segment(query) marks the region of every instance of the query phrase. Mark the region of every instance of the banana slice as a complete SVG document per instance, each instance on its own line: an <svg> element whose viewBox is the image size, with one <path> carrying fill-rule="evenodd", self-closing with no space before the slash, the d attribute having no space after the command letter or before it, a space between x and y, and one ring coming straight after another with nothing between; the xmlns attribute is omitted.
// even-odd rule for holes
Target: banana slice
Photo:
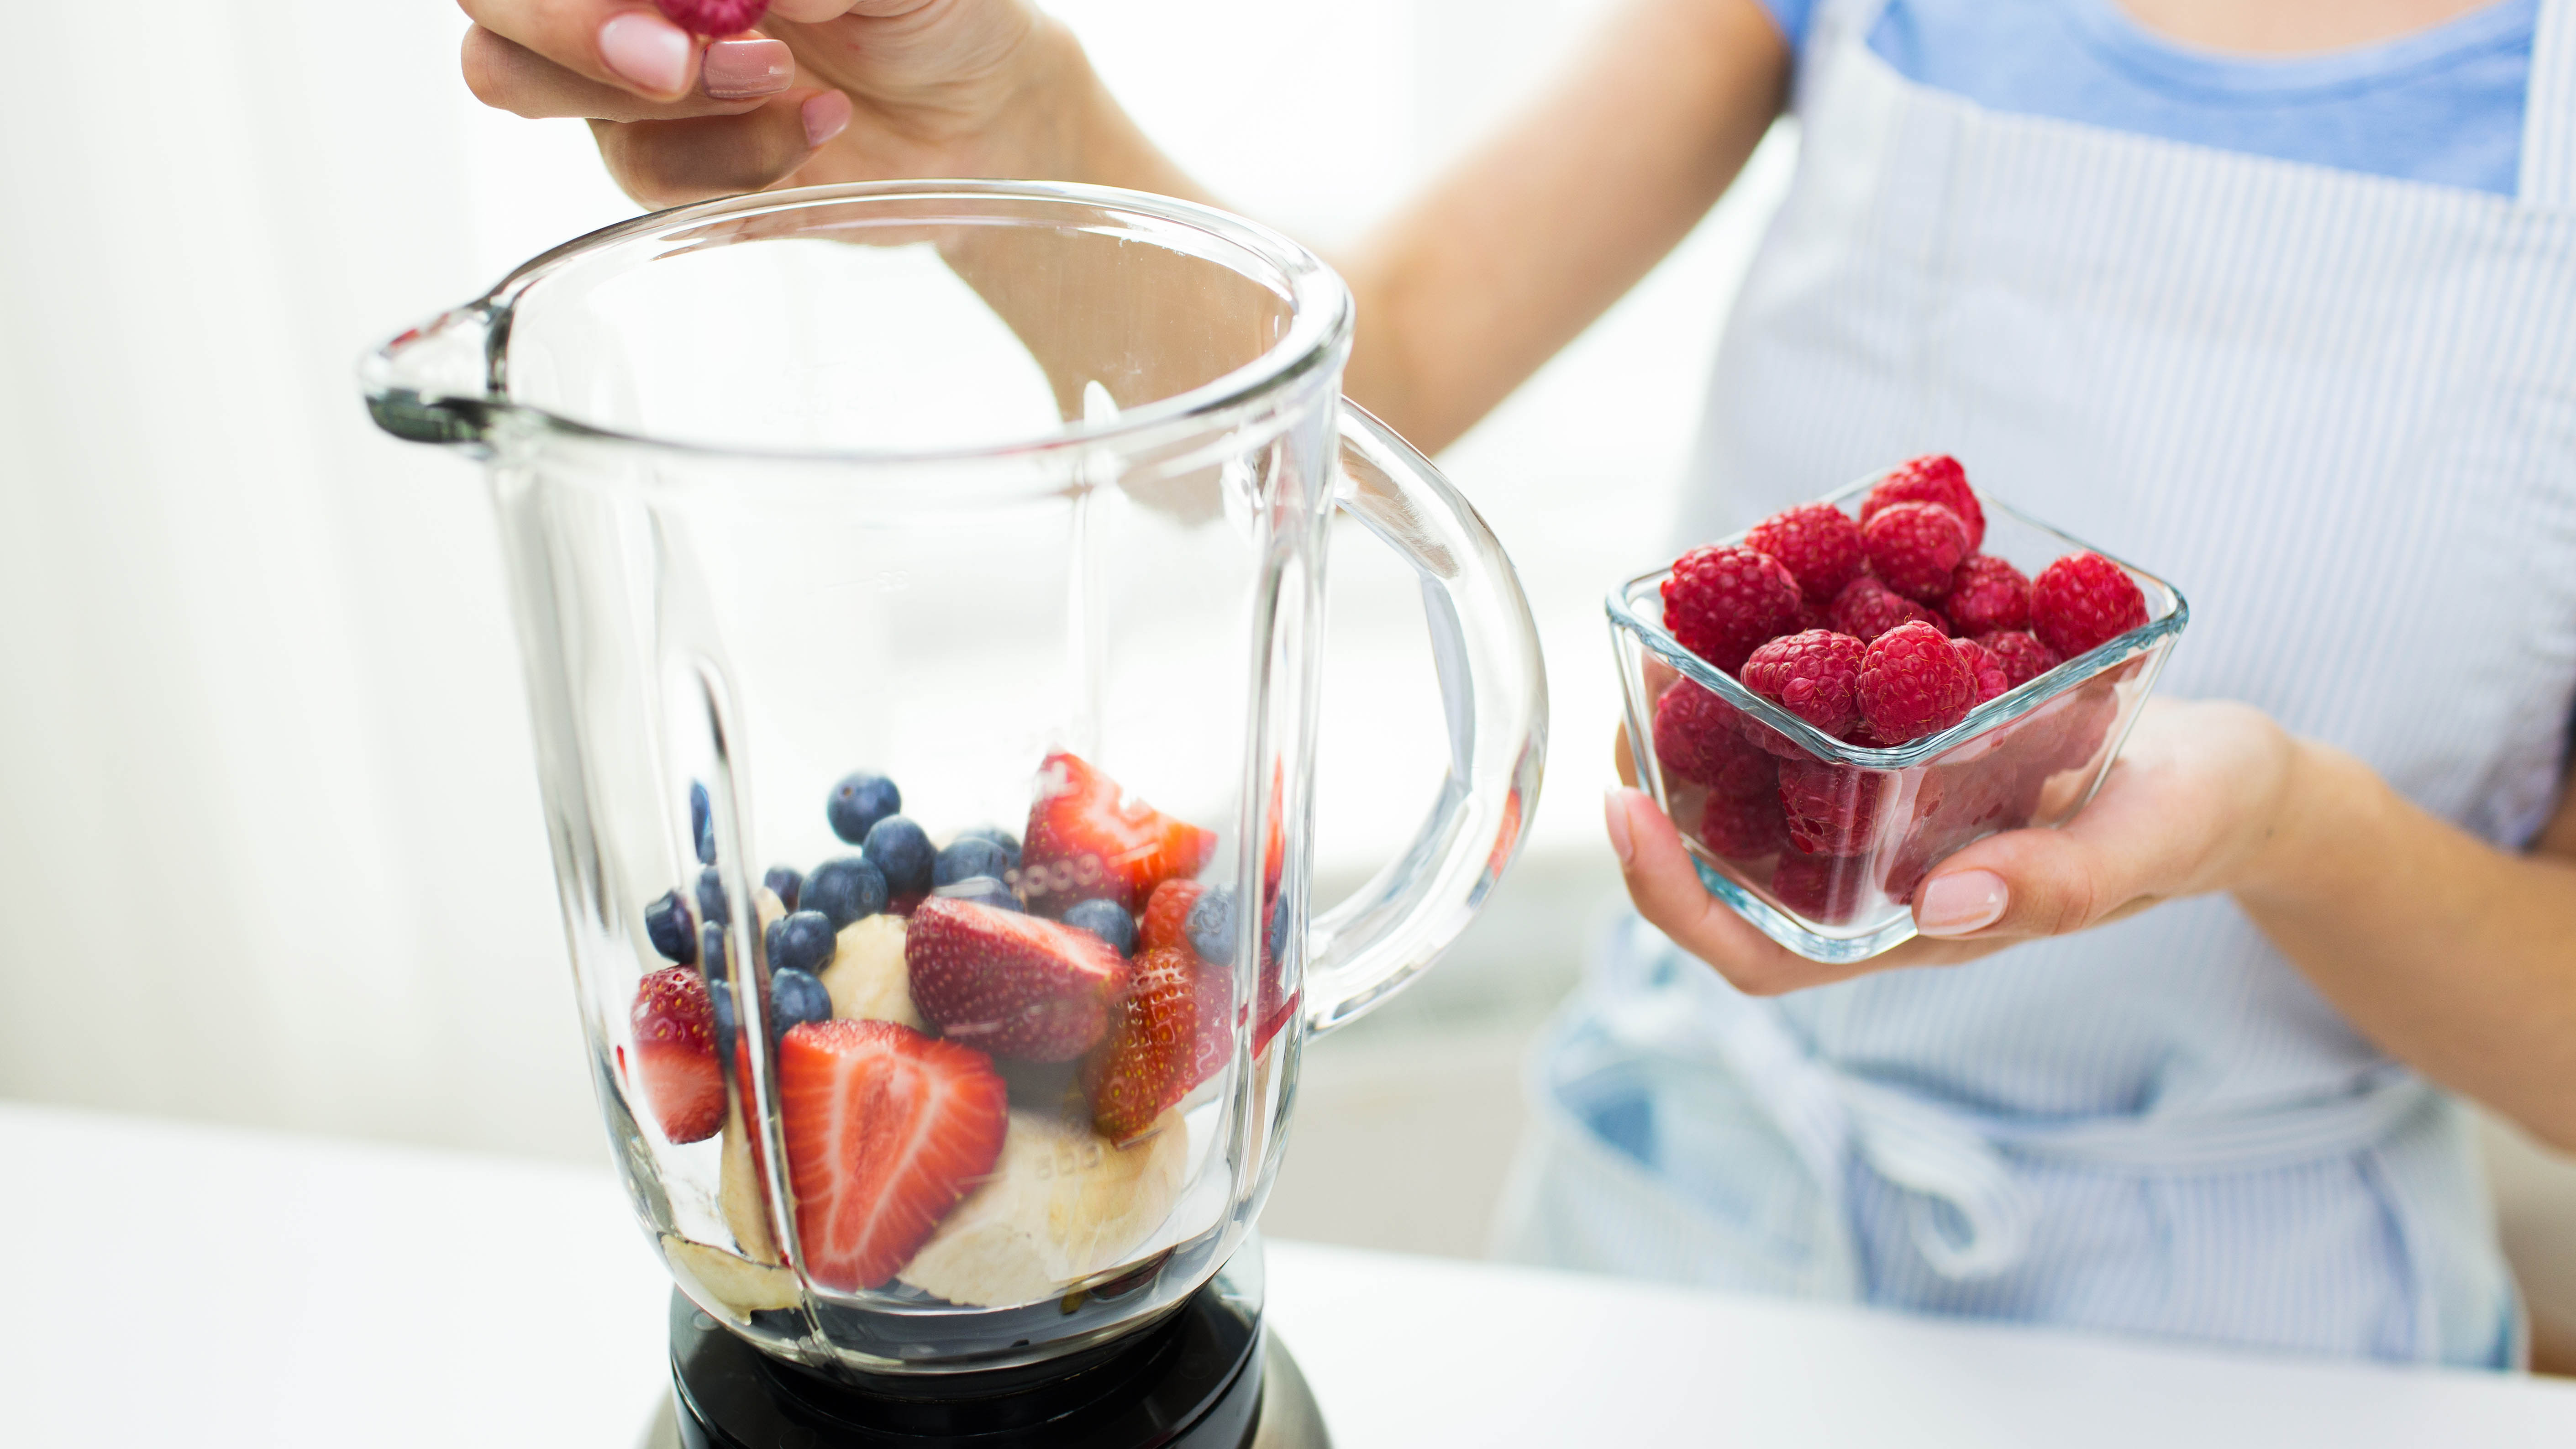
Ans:
<svg viewBox="0 0 2576 1449"><path fill-rule="evenodd" d="M990 1179L960 1204L900 1274L903 1282L957 1304L985 1307L1010 1306L1054 1297L1066 1283L1116 1266L1160 1225L1175 1203L1188 1153L1188 1128L1179 1114L1167 1112L1148 1135L1124 1147L1115 1146L1083 1124L1029 1111L1012 1111L1001 1156Z"/></svg>
<svg viewBox="0 0 2576 1449"><path fill-rule="evenodd" d="M739 1103L730 1107L721 1145L718 1205L745 1256L760 1264L777 1264L784 1261L775 1241Z"/></svg>
<svg viewBox="0 0 2576 1449"><path fill-rule="evenodd" d="M788 1269L752 1263L728 1252L667 1233L662 1239L666 1257L674 1271L704 1290L704 1295L741 1313L797 1307L801 1299L795 1275Z"/></svg>
<svg viewBox="0 0 2576 1449"><path fill-rule="evenodd" d="M885 1020L925 1031L931 1030L912 1002L904 950L906 924L901 917L882 912L853 923L837 932L835 958L819 978L832 998L834 1017Z"/></svg>

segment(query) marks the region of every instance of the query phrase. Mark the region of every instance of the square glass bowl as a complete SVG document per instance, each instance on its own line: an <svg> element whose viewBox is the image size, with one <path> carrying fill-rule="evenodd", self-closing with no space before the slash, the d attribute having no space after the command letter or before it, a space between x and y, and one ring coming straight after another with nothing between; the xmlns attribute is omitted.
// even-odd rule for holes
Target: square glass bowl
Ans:
<svg viewBox="0 0 2576 1449"><path fill-rule="evenodd" d="M1609 594L1606 606L1625 699L1627 737L1641 783L1679 828L1709 890L1784 947L1810 959L1841 964L1873 956L1914 937L1911 892L1936 863L1975 840L2009 829L2058 826L2075 815L2096 791L2189 617L2184 597L2165 581L2107 554L2143 592L2149 621L1971 710L1957 725L1894 748L1865 748L1829 737L1683 648L1663 627L1662 586L1670 565L1637 576ZM1741 806L1709 811L1715 790L1675 774L1658 759L1653 729L1658 700L1686 680L1712 692L1739 716L1733 723L1776 764L1780 802L1832 851L1810 855L1777 840L1781 832L1726 823L1744 818ZM2057 557L2091 548L1977 491L1988 524L1980 552L2002 557L2032 577ZM1846 508L1886 475L1851 483L1820 500ZM1762 783L1738 778L1731 787L1739 800L1752 800ZM1716 542L1738 545L1742 532Z"/></svg>

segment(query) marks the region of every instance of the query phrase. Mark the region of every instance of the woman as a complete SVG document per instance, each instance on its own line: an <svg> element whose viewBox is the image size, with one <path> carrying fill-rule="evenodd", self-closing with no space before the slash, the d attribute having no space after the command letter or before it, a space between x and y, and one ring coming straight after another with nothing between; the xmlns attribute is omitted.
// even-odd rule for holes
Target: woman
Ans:
<svg viewBox="0 0 2576 1449"><path fill-rule="evenodd" d="M1512 1247L1569 1264L1961 1312L2359 1356L2504 1366L2524 1352L2460 1107L2431 1081L2576 1146L2576 805L2562 800L2576 638L2576 0L1820 0L1636 0L1559 88L1342 262L1361 305L1349 390L1427 448L1452 440L1642 275L1719 196L1787 97L1803 122L1800 175L1728 323L1685 540L1694 542L1910 453L1946 448L2000 495L2182 580L2198 618L2165 676L2171 700L2148 711L2097 800L2069 829L1998 835L1948 859L1917 894L1918 941L1857 966L1825 967L1783 953L1703 892L1670 824L1634 789L1612 792L1607 830L1645 922L1602 962L1543 1061L1541 1127L1513 1195ZM478 96L524 114L590 116L620 184L651 205L761 187L912 175L1050 176L1196 195L1107 95L1068 35L1017 0L777 0L760 37L698 47L634 0L470 0L465 67Z"/></svg>

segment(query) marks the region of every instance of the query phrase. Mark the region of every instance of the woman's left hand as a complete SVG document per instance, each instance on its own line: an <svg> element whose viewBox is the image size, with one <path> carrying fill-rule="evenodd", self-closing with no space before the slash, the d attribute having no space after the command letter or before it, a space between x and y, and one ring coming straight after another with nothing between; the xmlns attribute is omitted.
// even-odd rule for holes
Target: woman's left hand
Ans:
<svg viewBox="0 0 2576 1449"><path fill-rule="evenodd" d="M1633 901L1645 918L1748 994L1770 995L1895 967L1961 963L2023 940L2076 933L2178 897L2232 890L2266 867L2266 850L2280 835L2298 750L2292 737L2262 712L2239 703L2151 700L2095 798L2065 827L2006 832L1971 844L1941 861L1915 893L1917 939L1865 961L1837 966L1811 961L1778 946L1705 889L1673 825L1641 790L1612 790L1607 803L1607 827ZM1622 743L1621 776L1633 779Z"/></svg>

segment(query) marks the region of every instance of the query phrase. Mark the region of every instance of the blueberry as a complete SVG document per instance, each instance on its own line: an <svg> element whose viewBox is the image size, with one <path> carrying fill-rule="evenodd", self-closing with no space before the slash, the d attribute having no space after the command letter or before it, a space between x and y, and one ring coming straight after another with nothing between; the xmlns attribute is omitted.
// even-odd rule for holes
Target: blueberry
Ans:
<svg viewBox="0 0 2576 1449"><path fill-rule="evenodd" d="M709 795L704 784L693 782L689 788L691 827L697 858L704 864L713 864L716 854Z"/></svg>
<svg viewBox="0 0 2576 1449"><path fill-rule="evenodd" d="M1136 925L1134 919L1114 901L1103 899L1084 900L1066 910L1060 919L1065 925L1090 932L1111 944L1124 956L1132 956L1135 947Z"/></svg>
<svg viewBox="0 0 2576 1449"><path fill-rule="evenodd" d="M972 839L986 841L998 846L1007 854L1009 867L1015 869L1019 864L1022 852L1021 842L1017 836L999 826L984 825L959 832L955 839L959 842Z"/></svg>
<svg viewBox="0 0 2576 1449"><path fill-rule="evenodd" d="M961 837L937 854L932 874L933 887L947 886L976 877L989 877L999 880L1013 867L1011 857L1000 845L980 837Z"/></svg>
<svg viewBox="0 0 2576 1449"><path fill-rule="evenodd" d="M801 892L800 905L827 917L836 930L884 910L890 897L887 881L874 864L857 857L843 857L821 864L806 879Z"/></svg>
<svg viewBox="0 0 2576 1449"><path fill-rule="evenodd" d="M803 1023L831 1020L833 1013L832 1002L826 989L816 976L800 969L773 969L770 986L771 1018L769 1025L773 1035L784 1035L790 1028Z"/></svg>
<svg viewBox="0 0 2576 1449"><path fill-rule="evenodd" d="M1272 961L1284 960L1287 953L1287 942L1290 920L1284 894L1273 896L1268 935L1268 947Z"/></svg>
<svg viewBox="0 0 2576 1449"><path fill-rule="evenodd" d="M907 817L891 814L868 829L862 849L864 858L875 865L882 874L890 892L899 895L927 893L932 887L936 853L922 828Z"/></svg>
<svg viewBox="0 0 2576 1449"><path fill-rule="evenodd" d="M880 821L897 814L902 808L901 792L890 779L862 770L847 776L835 786L827 802L827 820L838 838L852 844L860 844Z"/></svg>
<svg viewBox="0 0 2576 1449"><path fill-rule="evenodd" d="M763 878L763 885L778 897L785 909L790 912L797 910L803 881L802 874L790 866L778 865L768 869Z"/></svg>
<svg viewBox="0 0 2576 1449"><path fill-rule="evenodd" d="M691 964L697 959L694 919L676 891L669 891L647 906L645 918L648 936L655 949L666 958L678 964Z"/></svg>
<svg viewBox="0 0 2576 1449"><path fill-rule="evenodd" d="M809 910L792 913L772 923L764 933L764 945L771 971L791 970L817 975L834 960L837 945L834 925L822 912Z"/></svg>
<svg viewBox="0 0 2576 1449"><path fill-rule="evenodd" d="M1186 920L1185 933L1194 951L1209 964L1229 967L1235 959L1237 945L1235 931L1236 906L1233 891L1216 887L1205 892L1193 906Z"/></svg>
<svg viewBox="0 0 2576 1449"><path fill-rule="evenodd" d="M717 868L711 865L703 868L695 888L700 917L704 921L719 924L730 924L730 917L721 876Z"/></svg>
<svg viewBox="0 0 2576 1449"><path fill-rule="evenodd" d="M729 954L726 947L725 929L722 925L711 922L701 928L699 953L702 964L702 972L711 983L729 978Z"/></svg>
<svg viewBox="0 0 2576 1449"><path fill-rule="evenodd" d="M936 893L939 898L963 901L1009 911L1021 911L1021 904L1011 890L998 879L987 876L977 876L958 882L941 886Z"/></svg>
<svg viewBox="0 0 2576 1449"><path fill-rule="evenodd" d="M729 981L719 978L708 982L716 1045L721 1060L727 1068L731 1066L734 1042L738 1029L735 1005Z"/></svg>

